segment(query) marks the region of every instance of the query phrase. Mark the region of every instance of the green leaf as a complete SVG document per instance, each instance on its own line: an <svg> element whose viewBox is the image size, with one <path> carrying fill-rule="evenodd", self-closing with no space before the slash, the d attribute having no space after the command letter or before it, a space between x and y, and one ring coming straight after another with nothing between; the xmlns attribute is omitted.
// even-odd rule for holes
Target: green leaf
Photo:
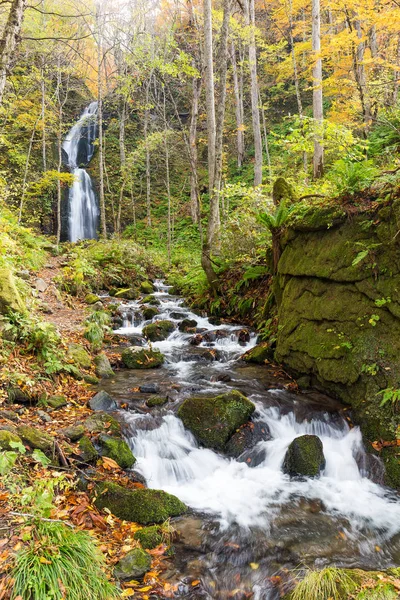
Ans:
<svg viewBox="0 0 400 600"><path fill-rule="evenodd" d="M45 467L47 467L51 462L51 461L41 450L37 449L33 451L32 456L33 459L41 464Z"/></svg>

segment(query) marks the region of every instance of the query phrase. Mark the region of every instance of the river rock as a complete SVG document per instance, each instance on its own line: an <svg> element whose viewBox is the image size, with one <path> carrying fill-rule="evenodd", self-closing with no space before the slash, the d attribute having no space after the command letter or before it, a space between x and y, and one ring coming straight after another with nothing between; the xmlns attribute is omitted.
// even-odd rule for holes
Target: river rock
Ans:
<svg viewBox="0 0 400 600"><path fill-rule="evenodd" d="M156 308L152 306L149 306L143 309L143 316L145 320L152 320L155 316L159 314L159 310Z"/></svg>
<svg viewBox="0 0 400 600"><path fill-rule="evenodd" d="M176 320L182 320L186 318L187 317L186 313L181 312L177 312L173 311L175 312L171 312L169 316L173 319Z"/></svg>
<svg viewBox="0 0 400 600"><path fill-rule="evenodd" d="M78 424L76 425L72 425L67 427L60 430L60 433L63 435L72 442L75 442L82 438L85 432L85 429L83 425Z"/></svg>
<svg viewBox="0 0 400 600"><path fill-rule="evenodd" d="M150 408L161 406L165 405L168 401L168 399L167 398L162 396L154 395L155 396L151 396L146 402L146 405Z"/></svg>
<svg viewBox="0 0 400 600"><path fill-rule="evenodd" d="M284 459L283 468L284 473L293 476L298 476L313 477L318 476L325 466L325 460L322 443L319 437L314 435L304 435L294 439L289 446Z"/></svg>
<svg viewBox="0 0 400 600"><path fill-rule="evenodd" d="M245 361L250 363L261 364L265 364L266 361L273 359L273 350L266 344L261 344L256 346L244 354L241 358Z"/></svg>
<svg viewBox="0 0 400 600"><path fill-rule="evenodd" d="M199 333L190 338L189 343L194 346L196 346L200 345L203 341L203 336Z"/></svg>
<svg viewBox="0 0 400 600"><path fill-rule="evenodd" d="M96 461L99 455L96 449L90 439L86 435L79 440L78 447L79 451L79 455L82 461L86 463L90 463Z"/></svg>
<svg viewBox="0 0 400 600"><path fill-rule="evenodd" d="M146 525L153 523L162 523L171 517L179 516L185 513L187 508L178 498L161 490L145 489L132 490L121 486L111 481L105 481L99 483L96 487L97 496L95 500L95 505L100 509L107 508L116 516L121 519Z"/></svg>
<svg viewBox="0 0 400 600"><path fill-rule="evenodd" d="M100 297L95 294L91 293L88 293L85 298L85 302L90 305L93 305L100 301L101 301Z"/></svg>
<svg viewBox="0 0 400 600"><path fill-rule="evenodd" d="M145 527L141 529L134 534L134 539L139 541L143 549L154 549L162 543L163 539L162 531L160 527L155 525L153 526Z"/></svg>
<svg viewBox="0 0 400 600"><path fill-rule="evenodd" d="M3 418L14 422L18 422L19 421L19 417L17 413L11 410L2 410L0 413L0 418Z"/></svg>
<svg viewBox="0 0 400 600"><path fill-rule="evenodd" d="M152 294L152 293L154 290L155 289L153 284L149 281L143 281L140 285L140 291L143 293L148 294Z"/></svg>
<svg viewBox="0 0 400 600"><path fill-rule="evenodd" d="M101 433L97 439L97 444L100 448L100 454L112 459L123 469L127 469L132 467L136 461L136 459L132 453L127 443L123 439L114 437Z"/></svg>
<svg viewBox="0 0 400 600"><path fill-rule="evenodd" d="M139 385L139 390L141 393L145 393L156 394L159 392L159 388L158 384L145 384L140 386Z"/></svg>
<svg viewBox="0 0 400 600"><path fill-rule="evenodd" d="M42 293L46 291L49 286L50 285L41 278L37 278L34 283L34 285L37 291L42 292Z"/></svg>
<svg viewBox="0 0 400 600"><path fill-rule="evenodd" d="M67 405L67 400L65 396L61 395L54 395L49 397L46 401L47 405L51 408L55 410L59 409Z"/></svg>
<svg viewBox="0 0 400 600"><path fill-rule="evenodd" d="M164 357L162 353L157 350L146 349L139 347L132 346L123 350L121 357L123 364L130 369L147 369L160 367L164 361Z"/></svg>
<svg viewBox="0 0 400 600"><path fill-rule="evenodd" d="M109 432L113 434L117 434L121 432L121 426L119 422L111 415L104 412L98 412L93 414L88 418L84 421L84 425L87 431L91 433L104 433Z"/></svg>
<svg viewBox="0 0 400 600"><path fill-rule="evenodd" d="M165 320L161 320L148 325L143 328L143 334L148 340L152 342L161 341L165 340L175 328L175 324L171 321Z"/></svg>
<svg viewBox="0 0 400 600"><path fill-rule="evenodd" d="M120 580L133 580L142 578L151 567L151 555L139 548L135 548L129 552L116 564L114 572L116 578Z"/></svg>
<svg viewBox="0 0 400 600"><path fill-rule="evenodd" d="M0 449L3 450L12 450L11 442L18 443L22 443L22 441L20 437L15 433L2 429L4 430L0 430Z"/></svg>
<svg viewBox="0 0 400 600"><path fill-rule="evenodd" d="M47 454L51 454L54 449L54 439L49 435L47 433L35 428L25 425L17 427L17 432L20 437L24 443L28 445L32 449L38 449Z"/></svg>
<svg viewBox="0 0 400 600"><path fill-rule="evenodd" d="M114 376L114 373L109 360L105 353L103 352L94 358L95 369L96 375L100 378L110 378Z"/></svg>
<svg viewBox="0 0 400 600"><path fill-rule="evenodd" d="M128 288L120 289L114 293L114 297L116 298L132 300L138 299L139 295L138 291L134 288L130 287L132 288Z"/></svg>
<svg viewBox="0 0 400 600"><path fill-rule="evenodd" d="M118 409L118 406L116 402L108 393L102 390L96 394L90 399L89 404L90 408L95 411L113 411Z"/></svg>
<svg viewBox="0 0 400 600"><path fill-rule="evenodd" d="M161 304L160 300L153 295L148 295L141 300L141 304L149 304L154 306L158 306Z"/></svg>
<svg viewBox="0 0 400 600"><path fill-rule="evenodd" d="M239 458L241 462L245 462L251 467L257 466L265 459L265 453L262 449L258 452L255 448L260 441L266 441L272 438L271 436L268 424L257 421L253 423L247 423L236 432L232 436L226 446L226 452L230 457Z"/></svg>
<svg viewBox="0 0 400 600"><path fill-rule="evenodd" d="M220 450L224 449L228 441L235 431L242 425L248 421L255 409L255 405L242 394L239 391L233 390L224 394L210 398L199 397L186 399L178 410L178 415L181 419L185 427L191 431L198 441L206 447Z"/></svg>
<svg viewBox="0 0 400 600"><path fill-rule="evenodd" d="M182 332L186 332L195 329L197 326L197 321L196 321L192 319L185 319L180 323L179 324L179 330Z"/></svg>
<svg viewBox="0 0 400 600"><path fill-rule="evenodd" d="M7 391L8 399L10 403L21 404L31 404L36 402L38 399L26 391L17 386L8 386Z"/></svg>
<svg viewBox="0 0 400 600"><path fill-rule="evenodd" d="M85 368L90 368L92 363L91 357L84 347L79 344L73 343L68 346L68 354L71 359L78 367Z"/></svg>

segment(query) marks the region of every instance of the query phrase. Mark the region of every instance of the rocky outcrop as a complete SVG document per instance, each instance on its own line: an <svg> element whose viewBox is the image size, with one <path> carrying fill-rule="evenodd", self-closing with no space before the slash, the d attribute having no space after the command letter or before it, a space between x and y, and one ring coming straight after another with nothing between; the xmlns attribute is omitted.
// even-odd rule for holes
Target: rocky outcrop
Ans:
<svg viewBox="0 0 400 600"><path fill-rule="evenodd" d="M303 435L293 440L289 446L284 459L283 467L283 471L292 477L300 476L309 477L314 477L318 476L325 466L325 458L323 452L323 446L319 437L314 435Z"/></svg>
<svg viewBox="0 0 400 600"><path fill-rule="evenodd" d="M156 350L152 350L148 348L144 348L136 346L132 346L123 350L121 357L123 364L130 369L147 369L160 367L164 361L164 357L162 353Z"/></svg>
<svg viewBox="0 0 400 600"><path fill-rule="evenodd" d="M161 320L148 325L143 328L143 334L146 338L152 342L161 341L165 340L175 328L174 323L168 320Z"/></svg>
<svg viewBox="0 0 400 600"><path fill-rule="evenodd" d="M394 439L398 425L397 408L390 400L382 407L382 390L396 391L400 377L400 235L400 199L390 204L349 218L337 208L311 209L293 221L281 241L282 252L274 285L279 321L275 358L296 374L308 374L312 385L334 394L353 407L356 420L361 426L366 441L372 442L379 439ZM387 464L391 483L400 485L400 468L397 460L393 460L392 450L384 450L383 457Z"/></svg>

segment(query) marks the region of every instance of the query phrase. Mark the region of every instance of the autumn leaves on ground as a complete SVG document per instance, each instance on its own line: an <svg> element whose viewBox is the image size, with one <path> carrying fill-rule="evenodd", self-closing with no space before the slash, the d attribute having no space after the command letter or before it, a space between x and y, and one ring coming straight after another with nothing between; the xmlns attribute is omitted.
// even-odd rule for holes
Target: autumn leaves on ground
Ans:
<svg viewBox="0 0 400 600"><path fill-rule="evenodd" d="M107 359L102 350L102 335L106 336L111 362L117 360L112 351L113 337L107 325L101 327L94 338L91 317L100 311L107 315L104 304L87 296L87 302L62 290L73 284L68 279L69 267L77 256L53 256L43 250L43 240L35 240L33 251L20 240L29 233L5 218L1 223L4 242L8 238L9 259L18 265L18 276L0 283L2 306L9 302L10 315L17 317L11 310L17 299L25 309L16 329L13 324L13 317L1 318L2 340L0 351L2 366L0 394L0 501L0 598L28 598L15 592L23 587L19 565L28 578L29 551L33 550L36 562L35 580L27 584L40 586L40 572L63 563L67 546L60 543L60 535L88 532L89 538L82 541L74 538L68 548L77 547L77 559L69 554L64 576L72 568L79 581L79 564L85 543L91 544L89 571L95 572L99 590L86 598L136 597L149 598L152 592L168 596L171 586L161 580L174 532L167 522L144 529L134 522L120 520L107 509L101 511L95 507L96 498L113 481L126 490L144 490L143 484L119 466L132 466L135 459L121 436L121 426L109 413L91 410L89 402L95 393L88 383L97 381L96 374L104 374L104 368L111 374ZM129 573L136 573L135 577L126 577L126 571L114 585L121 558L133 555ZM69 588L68 598L85 598L84 584L76 594ZM74 284L84 291L86 283L74 271ZM63 598L62 589L67 583L60 575L57 598ZM95 277L100 276L92 264L84 266ZM15 296L7 298L7 286L14 286ZM49 348L43 349L50 339L54 356L49 357ZM122 267L114 262L114 268L122 272ZM105 561L96 555L100 549ZM101 456L91 442L95 440Z"/></svg>

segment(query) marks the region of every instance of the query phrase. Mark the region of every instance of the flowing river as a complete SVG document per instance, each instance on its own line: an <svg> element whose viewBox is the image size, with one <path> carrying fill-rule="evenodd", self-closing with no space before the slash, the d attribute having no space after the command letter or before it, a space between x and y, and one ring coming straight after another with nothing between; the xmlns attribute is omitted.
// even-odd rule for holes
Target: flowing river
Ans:
<svg viewBox="0 0 400 600"><path fill-rule="evenodd" d="M359 428L350 428L341 405L319 393L298 394L285 390L288 379L266 366L250 365L239 359L241 355L256 344L256 335L240 325L218 324L191 312L180 298L169 294L169 287L158 281L155 296L160 302L160 314L153 319L169 319L177 324L184 318L194 319L203 337L201 344L195 347L190 342L194 335L174 330L165 341L152 344L164 353L166 360L162 368L154 370L123 370L102 387L129 406L123 413L127 438L137 459L135 468L146 480L148 487L162 489L177 496L191 508L190 514L173 522L180 535L175 545L176 554L166 575L177 598L253 598L257 600L277 599L298 568L334 565L367 569L380 569L400 564L400 503L397 494L381 485L383 470L379 460L365 453ZM195 395L215 395L231 389L239 390L255 403L257 410L252 419L255 430L260 433L257 443L236 460L209 449L201 448L176 416L176 410L183 398ZM311 479L291 479L281 471L286 449L293 439L306 433L318 434L323 444L326 466L320 477ZM141 305L136 301L120 306L123 324L116 332L131 339L134 344L143 343L141 335L144 324ZM145 404L152 387L170 399L162 408L148 409Z"/></svg>

